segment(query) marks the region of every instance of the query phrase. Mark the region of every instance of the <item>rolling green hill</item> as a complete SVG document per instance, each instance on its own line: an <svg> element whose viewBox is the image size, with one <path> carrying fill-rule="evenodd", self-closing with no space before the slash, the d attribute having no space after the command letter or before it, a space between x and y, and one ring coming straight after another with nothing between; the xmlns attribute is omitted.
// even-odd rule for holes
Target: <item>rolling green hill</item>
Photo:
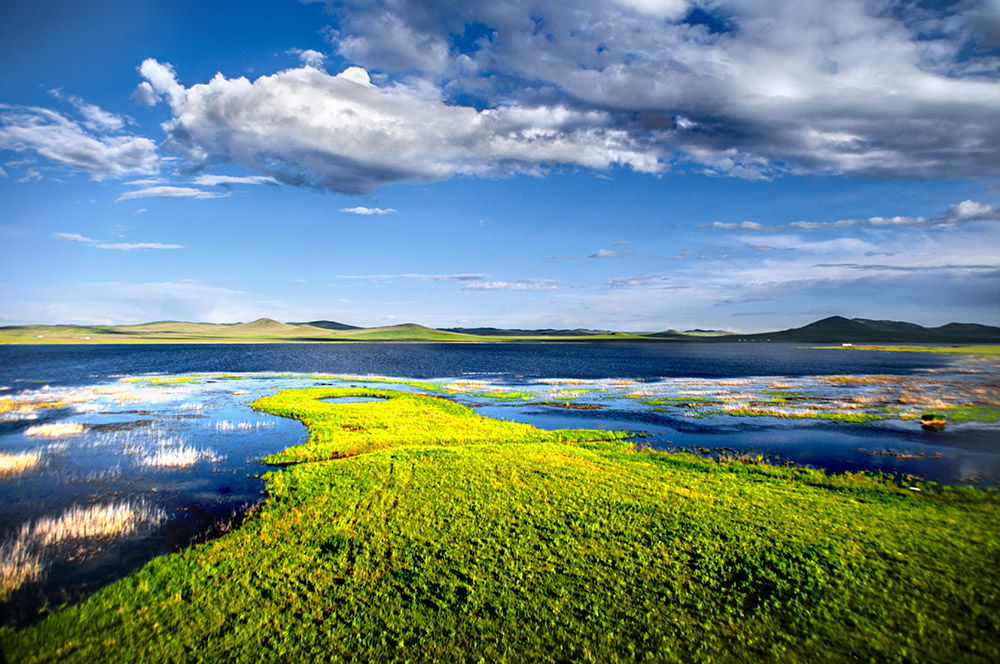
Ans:
<svg viewBox="0 0 1000 664"><path fill-rule="evenodd" d="M623 341L700 342L764 341L801 343L988 344L1000 344L1000 328L968 323L950 323L933 329L905 322L856 319L833 316L799 328L758 334L737 334L712 330L665 331L656 333L630 333L583 329L538 329L463 328L435 329L413 323L371 328L362 328L331 321L316 321L308 323L284 323L268 318L229 324L165 321L131 325L27 325L0 327L0 344L200 343L327 342L406 342Z"/></svg>

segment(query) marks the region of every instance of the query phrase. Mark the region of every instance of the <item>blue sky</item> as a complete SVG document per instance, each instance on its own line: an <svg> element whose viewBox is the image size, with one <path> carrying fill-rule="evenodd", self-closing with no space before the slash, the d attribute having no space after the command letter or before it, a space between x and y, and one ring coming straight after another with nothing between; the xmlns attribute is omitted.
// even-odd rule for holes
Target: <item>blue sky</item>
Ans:
<svg viewBox="0 0 1000 664"><path fill-rule="evenodd" d="M702 328L756 331L790 328L833 314L940 325L951 321L1000 323L1000 1L931 2L780 0L512 0L337 2L37 2L0 4L0 323L132 323L167 319L234 323L267 316L286 321L328 319L367 327L413 321L432 326L581 327L638 331Z"/></svg>

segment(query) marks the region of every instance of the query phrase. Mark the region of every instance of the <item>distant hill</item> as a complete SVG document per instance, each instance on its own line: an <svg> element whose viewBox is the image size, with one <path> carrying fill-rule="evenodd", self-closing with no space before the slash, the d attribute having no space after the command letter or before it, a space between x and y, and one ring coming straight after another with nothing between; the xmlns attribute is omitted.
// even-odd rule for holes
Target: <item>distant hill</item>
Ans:
<svg viewBox="0 0 1000 664"><path fill-rule="evenodd" d="M0 327L0 343L33 344L68 343L140 343L191 342L235 343L256 342L355 342L368 341L391 342L420 341L428 342L579 341L711 342L724 341L780 341L801 343L976 344L1000 344L1000 328L970 323L952 323L932 328L905 322L832 316L798 328L765 333L741 334L699 329L684 331L671 330L646 334L614 332L590 329L505 329L489 327L436 329L412 323L372 328L363 328L330 321L283 323L267 317L248 322L226 324L161 321L135 325L114 326L94 325L37 325Z"/></svg>
<svg viewBox="0 0 1000 664"><path fill-rule="evenodd" d="M479 327L475 328L440 328L444 331L462 334L497 337L534 337L541 336L564 337L595 336L613 334L611 331L585 329L506 329L491 327Z"/></svg>
<svg viewBox="0 0 1000 664"><path fill-rule="evenodd" d="M333 321L329 321L321 320L323 321L301 322L289 322L288 325L297 326L311 326L309 327L331 330L351 330L364 329L354 326Z"/></svg>
<svg viewBox="0 0 1000 664"><path fill-rule="evenodd" d="M682 331L672 329L666 331L642 335L649 338L677 339L688 340L702 338L711 338L732 335L733 333L727 331L715 330L707 330L697 329Z"/></svg>
<svg viewBox="0 0 1000 664"><path fill-rule="evenodd" d="M832 316L798 328L767 333L749 334L731 334L713 339L730 341L735 340L758 341L767 340L812 343L1000 343L1000 328L976 324L950 323L933 329L906 322L854 318L850 319L839 316Z"/></svg>
<svg viewBox="0 0 1000 664"><path fill-rule="evenodd" d="M478 341L477 337L427 327L412 323L375 328L355 328L351 330L340 331L336 338L343 340L360 341Z"/></svg>

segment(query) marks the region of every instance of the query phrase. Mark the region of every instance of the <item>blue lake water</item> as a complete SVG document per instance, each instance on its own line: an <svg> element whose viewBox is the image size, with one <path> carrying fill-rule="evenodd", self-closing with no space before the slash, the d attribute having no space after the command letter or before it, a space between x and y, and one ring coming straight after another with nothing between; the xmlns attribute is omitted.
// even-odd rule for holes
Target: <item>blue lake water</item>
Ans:
<svg viewBox="0 0 1000 664"><path fill-rule="evenodd" d="M83 384L98 378L149 373L226 372L264 372L375 374L423 379L477 374L516 377L653 379L663 377L718 377L854 374L907 374L922 369L945 366L949 361L940 355L878 352L833 352L827 349L800 348L794 344L729 343L608 343L400 344L354 343L286 344L216 344L64 346L0 346L0 384L9 385L14 381L44 380L56 385Z"/></svg>
<svg viewBox="0 0 1000 664"><path fill-rule="evenodd" d="M875 471L950 483L1000 484L1000 423L950 423L944 431L924 431L910 415L951 402L990 404L1000 397L998 363L943 355L801 348L791 344L730 343L360 344L252 344L116 346L0 346L0 398L16 406L0 413L0 453L34 458L31 468L0 476L0 556L8 555L18 541L38 555L39 571L0 605L0 622L30 622L41 607L76 601L158 556L215 534L264 496L262 457L306 440L301 423L254 412L246 405L257 397L288 387L371 385L396 389L427 391L469 406L487 416L525 422L544 428L605 428L634 432L636 445L665 450L687 450L706 455L762 456L776 463L806 464L832 471ZM131 536L79 539L44 548L32 543L41 522L64 519L75 507L123 507L145 516ZM892 417L857 423L818 418L827 412L892 412Z"/></svg>

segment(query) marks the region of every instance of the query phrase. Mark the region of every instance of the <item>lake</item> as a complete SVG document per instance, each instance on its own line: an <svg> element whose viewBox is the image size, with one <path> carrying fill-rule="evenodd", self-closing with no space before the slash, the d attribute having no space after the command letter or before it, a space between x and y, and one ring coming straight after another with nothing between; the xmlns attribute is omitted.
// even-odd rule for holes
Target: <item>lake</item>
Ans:
<svg viewBox="0 0 1000 664"><path fill-rule="evenodd" d="M0 452L25 467L0 475L0 563L29 574L0 606L0 621L24 623L37 619L39 608L76 601L160 555L223 532L264 495L262 457L305 440L302 423L253 412L247 404L260 396L288 387L367 385L428 392L465 404L485 415L550 428L606 428L632 432L637 446L714 456L761 457L773 463L804 464L832 471L888 472L904 480L1000 485L1000 425L996 422L952 422L942 431L926 431L919 425L919 413L954 404L995 404L999 393L996 362L933 354L799 348L791 343L608 343L421 344L211 344L91 346L2 346L0 354ZM87 508L111 524L127 516L129 531L115 535L76 532L73 524Z"/></svg>

